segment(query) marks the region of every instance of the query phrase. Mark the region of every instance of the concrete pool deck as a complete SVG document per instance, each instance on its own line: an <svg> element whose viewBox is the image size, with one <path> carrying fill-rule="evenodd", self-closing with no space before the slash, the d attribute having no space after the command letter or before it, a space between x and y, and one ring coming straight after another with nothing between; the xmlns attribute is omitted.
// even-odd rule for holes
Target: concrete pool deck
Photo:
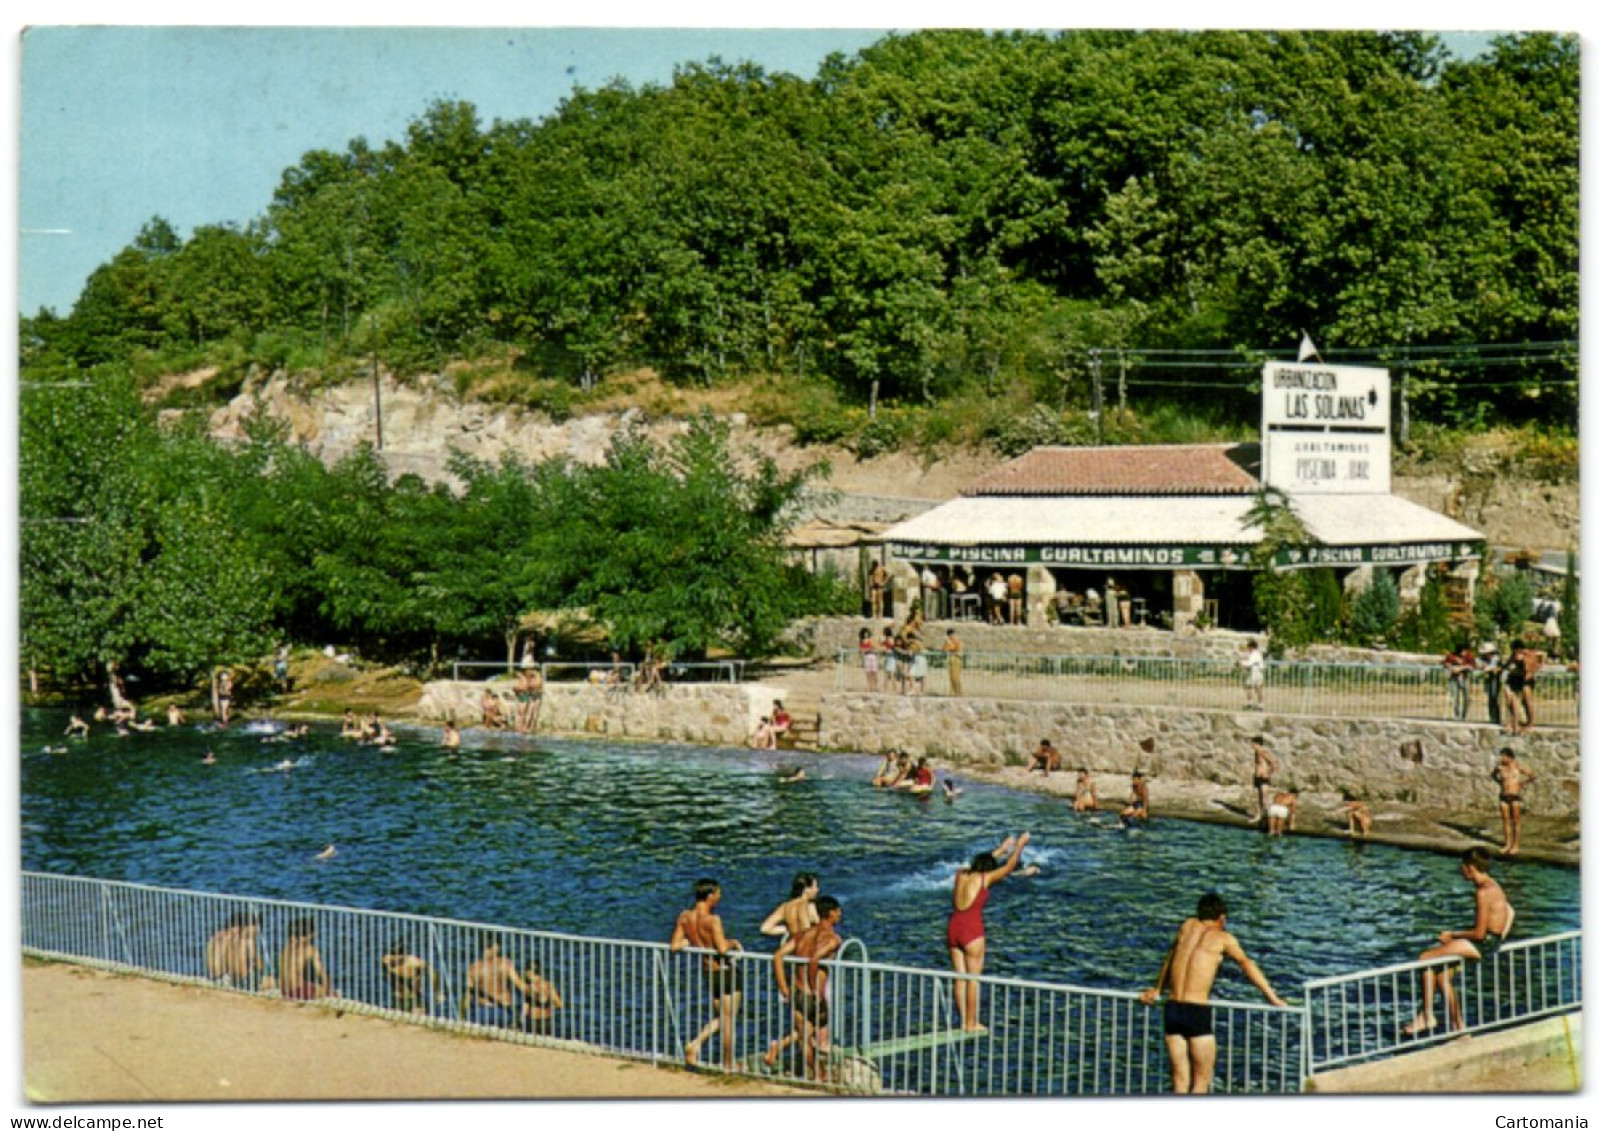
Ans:
<svg viewBox="0 0 1599 1131"><path fill-rule="evenodd" d="M31 1103L340 1100L556 1099L690 1099L811 1096L817 1093L747 1079L652 1066L643 1062L460 1035L381 1018L54 963L26 961L21 974L23 1096Z"/></svg>

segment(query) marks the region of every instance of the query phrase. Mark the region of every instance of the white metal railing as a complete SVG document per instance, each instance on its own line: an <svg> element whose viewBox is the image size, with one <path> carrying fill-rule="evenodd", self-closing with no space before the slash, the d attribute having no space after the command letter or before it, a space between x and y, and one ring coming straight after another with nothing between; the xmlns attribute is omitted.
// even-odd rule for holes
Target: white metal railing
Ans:
<svg viewBox="0 0 1599 1131"><path fill-rule="evenodd" d="M662 943L589 938L384 912L218 895L83 878L24 873L21 898L24 953L196 984L222 984L208 944L242 915L256 924L244 975L229 980L228 989L260 996L283 996L294 972L282 969L285 944L305 921L329 979L324 1005L450 1030L660 1062L683 1063L685 1046L720 1009L712 994L727 987L727 975L706 971L715 956L691 949L673 953ZM830 961L828 1041L807 1058L798 1044L780 1052L771 1069L763 1061L773 1045L797 1027L793 1010L776 992L771 955L749 954L732 960L740 991L730 1046L720 1032L698 1051L701 1065L858 1094L987 1095L1136 1094L1169 1089L1160 1013L1128 993L991 977L980 978L982 1035L962 1033L953 1001L959 975L874 963L863 958ZM1216 1091L1282 1094L1299 1090L1301 1011L1218 1000ZM474 1001L467 988L470 970L490 939L518 972L532 966L559 993L560 1005L538 1020L520 997L503 1010ZM390 953L417 972L410 984L384 967Z"/></svg>
<svg viewBox="0 0 1599 1131"><path fill-rule="evenodd" d="M1461 1035L1497 1029L1579 1009L1581 1004L1581 932L1576 931L1505 944L1481 961L1453 958L1419 961L1308 982L1304 990L1306 1076L1429 1046ZM1461 1027L1452 1026L1443 986L1445 973L1460 1011ZM1405 1032L1423 1013L1433 1018L1433 1025L1412 1036ZM1426 1002L1428 975L1435 984L1432 1002Z"/></svg>
<svg viewBox="0 0 1599 1131"><path fill-rule="evenodd" d="M886 694L954 695L1077 703L1241 709L1247 706L1243 670L1233 661L1197 658L1130 656L1036 655L987 652L962 652L957 687L946 654L935 647L923 653L930 669L920 689L902 678L910 666L898 656L891 675L886 655L878 653L877 689ZM1268 661L1264 693L1265 709L1284 714L1414 718L1449 720L1456 718L1448 677L1442 665L1337 663ZM1562 667L1541 670L1533 694L1534 720L1537 726L1577 726L1577 676ZM869 687L861 653L842 647L835 657L835 690L865 690ZM1489 714L1482 676L1476 675L1468 686L1464 722L1484 723L1498 720Z"/></svg>

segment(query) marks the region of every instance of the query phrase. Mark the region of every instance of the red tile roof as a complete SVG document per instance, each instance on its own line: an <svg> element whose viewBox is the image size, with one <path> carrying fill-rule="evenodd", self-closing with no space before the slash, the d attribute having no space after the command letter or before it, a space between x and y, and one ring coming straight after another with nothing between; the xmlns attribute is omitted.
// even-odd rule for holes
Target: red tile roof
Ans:
<svg viewBox="0 0 1599 1131"><path fill-rule="evenodd" d="M1052 496L1091 495L1242 495L1258 490L1259 448L1257 444L1212 444L1194 445L1098 447L1041 447L998 467L965 486L961 493L968 496L1019 495Z"/></svg>

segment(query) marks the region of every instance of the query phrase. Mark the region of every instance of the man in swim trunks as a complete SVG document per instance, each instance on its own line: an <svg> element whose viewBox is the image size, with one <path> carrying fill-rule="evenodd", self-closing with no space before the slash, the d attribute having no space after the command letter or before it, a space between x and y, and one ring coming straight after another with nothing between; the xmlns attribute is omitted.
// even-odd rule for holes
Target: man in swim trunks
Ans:
<svg viewBox="0 0 1599 1131"><path fill-rule="evenodd" d="M1027 772L1040 771L1046 776L1060 768L1061 758L1059 753L1052 745L1050 739L1041 739L1039 747L1031 757Z"/></svg>
<svg viewBox="0 0 1599 1131"><path fill-rule="evenodd" d="M1073 806L1073 810L1077 812L1093 811L1098 808L1096 788L1092 776L1086 767L1080 767L1077 774Z"/></svg>
<svg viewBox="0 0 1599 1131"><path fill-rule="evenodd" d="M1473 926L1465 931L1443 931L1438 934L1439 944L1422 952L1417 961L1449 957L1480 961L1493 955L1512 929L1515 913L1500 885L1489 876L1491 857L1486 849L1474 846L1463 854L1460 869L1461 876L1475 888L1475 914ZM1429 967L1423 971L1421 1007L1416 1016L1401 1032L1406 1036L1419 1036L1436 1026L1432 1005L1435 989L1442 988L1451 1030L1464 1029L1462 1011L1452 987L1454 968L1452 964L1441 968Z"/></svg>
<svg viewBox="0 0 1599 1131"><path fill-rule="evenodd" d="M380 960L388 984L391 1008L401 1012L421 1014L427 1012L437 990L437 975L425 960L409 952L403 940L395 939Z"/></svg>
<svg viewBox="0 0 1599 1131"><path fill-rule="evenodd" d="M974 978L981 976L986 956L986 940L982 914L991 886L1011 874L1020 863L1022 850L1030 840L1030 833L1024 832L1018 837L1008 837L992 853L984 852L974 857L969 867L958 870L954 880L952 913L946 929L946 941L953 967L958 974L971 976L970 980L964 978L955 985L955 998L963 1030L971 1032L985 1031L979 1020L979 984Z"/></svg>
<svg viewBox="0 0 1599 1131"><path fill-rule="evenodd" d="M227 987L254 991L259 988L263 971L258 938L260 919L255 912L238 912L229 918L224 926L213 934L207 944L206 955L207 975Z"/></svg>
<svg viewBox="0 0 1599 1131"><path fill-rule="evenodd" d="M873 560L868 577L870 596L870 617L878 621L884 617L884 596L889 578L888 572L879 561Z"/></svg>
<svg viewBox="0 0 1599 1131"><path fill-rule="evenodd" d="M1140 996L1143 1004L1152 1005L1164 989L1169 991L1164 1014L1164 1035L1172 1071L1175 1094L1206 1094L1210 1089L1217 1051L1212 1028L1211 988L1223 958L1231 958L1273 1006L1287 1008L1254 962L1246 955L1234 936L1226 931L1227 906L1218 893L1208 893L1199 900L1196 917L1183 921L1153 986Z"/></svg>
<svg viewBox="0 0 1599 1131"><path fill-rule="evenodd" d="M1259 822L1265 829L1267 820L1266 811L1268 807L1267 792L1272 777L1279 768L1279 764L1266 747L1264 735L1257 735L1251 739L1254 761L1252 784L1252 805L1256 807L1250 818L1251 823Z"/></svg>
<svg viewBox="0 0 1599 1131"><path fill-rule="evenodd" d="M1149 794L1148 785L1141 771L1135 770L1130 782L1131 792L1128 804L1119 814L1123 820L1147 820L1149 816Z"/></svg>
<svg viewBox="0 0 1599 1131"><path fill-rule="evenodd" d="M1272 836L1281 836L1288 831L1294 831L1297 812L1297 794L1291 787L1274 793L1267 811L1267 833Z"/></svg>
<svg viewBox="0 0 1599 1131"><path fill-rule="evenodd" d="M219 671L216 677L214 698L215 706L215 716L221 727L228 727L231 717L231 695L233 680L230 670L224 668Z"/></svg>
<svg viewBox="0 0 1599 1131"><path fill-rule="evenodd" d="M468 969L466 977L466 1018L470 1023L501 1028L519 1028L522 1014L520 1001L529 996L528 988L512 962L501 954L498 936L484 931L480 937L480 956Z"/></svg>
<svg viewBox="0 0 1599 1131"><path fill-rule="evenodd" d="M1498 765L1491 776L1500 786L1499 805L1503 828L1503 851L1505 855L1516 855L1519 851L1522 826L1522 790L1536 778L1532 772L1517 761L1512 750L1508 747L1500 749Z"/></svg>
<svg viewBox="0 0 1599 1131"><path fill-rule="evenodd" d="M1348 822L1348 835L1352 838L1364 838L1369 836L1372 823L1372 816L1369 806L1362 800L1355 798L1346 792L1343 797L1343 802L1340 808L1346 815Z"/></svg>
<svg viewBox="0 0 1599 1131"><path fill-rule="evenodd" d="M308 1000L330 996L333 991L319 952L314 942L315 926L312 917L304 916L290 924L288 939L280 952L279 971L281 994L286 999Z"/></svg>
<svg viewBox="0 0 1599 1131"><path fill-rule="evenodd" d="M714 912L722 897L721 885L709 878L696 881L694 892L695 906L678 914L669 947L674 952L689 946L715 952L704 957L702 963L715 1012L696 1037L685 1045L684 1060L689 1067L695 1065L704 1042L720 1030L724 1070L733 1071L736 1047L735 1022L742 995L742 980L730 952L743 950L738 940L726 938L720 917Z"/></svg>
<svg viewBox="0 0 1599 1131"><path fill-rule="evenodd" d="M820 964L837 951L843 943L835 929L843 914L837 899L819 895L815 900L816 923L797 936L789 936L774 957L774 969L779 995L791 1004L794 1026L792 1033L772 1043L763 1059L768 1068L775 1068L779 1052L797 1041L801 1044L810 1078L827 1080L826 1056L829 1050L829 1010L826 995L827 972ZM797 973L791 996L785 963L791 956L804 961Z"/></svg>

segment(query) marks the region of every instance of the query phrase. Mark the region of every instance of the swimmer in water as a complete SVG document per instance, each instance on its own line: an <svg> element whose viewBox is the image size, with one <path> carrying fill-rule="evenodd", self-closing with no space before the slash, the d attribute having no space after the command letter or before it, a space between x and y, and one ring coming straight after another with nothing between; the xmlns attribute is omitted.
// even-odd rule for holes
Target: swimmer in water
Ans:
<svg viewBox="0 0 1599 1131"><path fill-rule="evenodd" d="M207 749L205 756L201 761L201 764L206 765L211 765L215 764L217 760L213 751Z"/></svg>
<svg viewBox="0 0 1599 1131"><path fill-rule="evenodd" d="M317 854L315 858L319 860L326 860L334 858L337 854L336 846L330 843L321 852Z"/></svg>
<svg viewBox="0 0 1599 1131"><path fill-rule="evenodd" d="M69 724L64 733L66 737L88 737L90 730L89 724L78 715L73 714L70 719Z"/></svg>
<svg viewBox="0 0 1599 1131"><path fill-rule="evenodd" d="M951 802L963 792L961 788L957 786L954 779L950 778L944 778L941 783L944 799Z"/></svg>
<svg viewBox="0 0 1599 1131"><path fill-rule="evenodd" d="M461 744L461 734L452 721L446 721L443 732L442 745L448 749L458 749Z"/></svg>
<svg viewBox="0 0 1599 1131"><path fill-rule="evenodd" d="M803 767L783 768L778 770L780 784L788 784L801 782L806 780L806 772Z"/></svg>

